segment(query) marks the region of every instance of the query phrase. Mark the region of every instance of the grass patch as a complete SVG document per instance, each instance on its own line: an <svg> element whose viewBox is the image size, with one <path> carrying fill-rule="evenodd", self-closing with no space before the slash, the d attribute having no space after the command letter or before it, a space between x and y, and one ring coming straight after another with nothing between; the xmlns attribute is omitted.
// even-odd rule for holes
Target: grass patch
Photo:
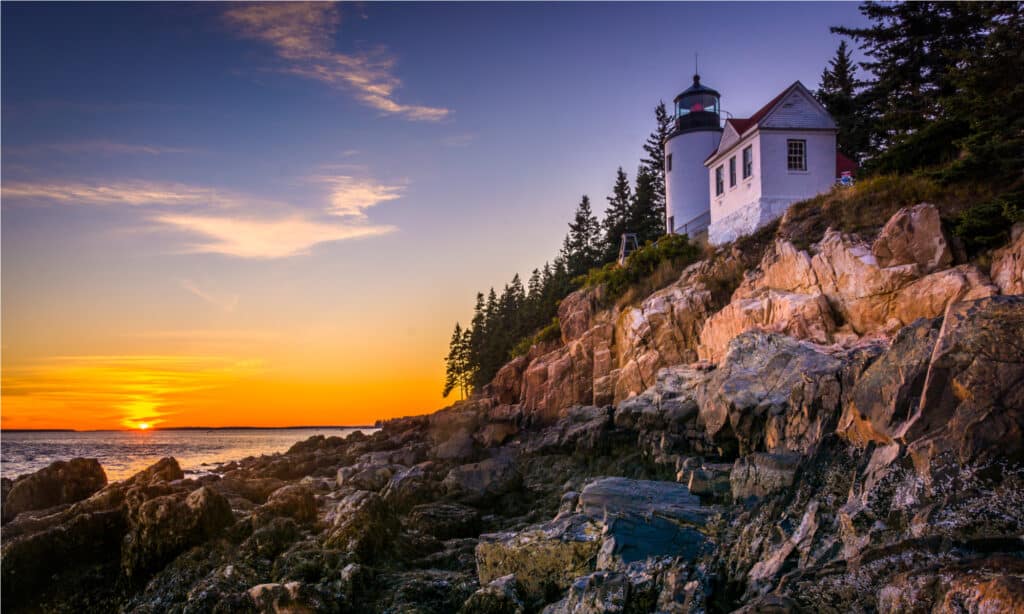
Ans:
<svg viewBox="0 0 1024 614"><path fill-rule="evenodd" d="M935 204L945 221L952 222L973 204L990 199L994 196L993 188L987 185L971 183L944 185L924 174L898 175L889 174L860 179L852 188L835 187L829 192L792 205L779 226L779 236L789 240L801 249L805 249L822 238L829 227L848 233L858 234L867 240L872 239L890 217L902 208L924 202Z"/></svg>
<svg viewBox="0 0 1024 614"><path fill-rule="evenodd" d="M556 316L549 324L533 335L522 339L510 350L510 359L527 354L534 345L559 341L561 337L560 322Z"/></svg>
<svg viewBox="0 0 1024 614"><path fill-rule="evenodd" d="M677 278L682 269L701 258L702 250L700 246L691 242L686 235L666 235L656 243L649 243L629 256L623 266L613 263L593 269L576 280L582 287L595 287L602 284L606 289L601 301L607 306L620 299L632 297L643 297Z"/></svg>
<svg viewBox="0 0 1024 614"><path fill-rule="evenodd" d="M1009 241L1013 223L1024 221L1024 190L1018 190L974 205L960 212L954 228L954 234L962 240L969 254L975 255L984 250L1001 246Z"/></svg>

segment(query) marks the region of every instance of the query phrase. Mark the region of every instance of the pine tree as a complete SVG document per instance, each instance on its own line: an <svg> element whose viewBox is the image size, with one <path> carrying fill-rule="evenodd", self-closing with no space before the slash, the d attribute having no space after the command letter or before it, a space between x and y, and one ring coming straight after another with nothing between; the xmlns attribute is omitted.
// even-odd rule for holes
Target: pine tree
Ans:
<svg viewBox="0 0 1024 614"><path fill-rule="evenodd" d="M858 162L862 160L867 151L869 138L857 98L859 84L856 78L856 68L845 40L840 42L835 55L823 71L817 94L819 100L836 122L838 130L837 139L837 148L847 156Z"/></svg>
<svg viewBox="0 0 1024 614"><path fill-rule="evenodd" d="M945 108L944 103L955 94L956 86L953 69L961 52L982 46L988 20L980 3L930 1L899 3L864 2L859 9L873 23L867 28L832 27L832 31L856 40L870 59L860 64L873 78L856 98L870 128L868 148L871 168L884 171L903 172L951 160L958 154L955 142L967 133L968 128L961 110Z"/></svg>
<svg viewBox="0 0 1024 614"><path fill-rule="evenodd" d="M443 397L448 397L451 392L456 389L460 391L460 398L465 398L467 393L468 347L468 338L463 332L459 323L456 323L454 328L449 347L449 352L446 358L446 373L443 391Z"/></svg>
<svg viewBox="0 0 1024 614"><path fill-rule="evenodd" d="M636 184L631 205L629 220L627 224L630 231L636 233L639 244L642 245L649 241L655 241L664 233L663 214L663 205L659 206L656 199L656 176L648 167L641 165L637 171Z"/></svg>
<svg viewBox="0 0 1024 614"><path fill-rule="evenodd" d="M946 179L955 180L984 178L996 184L1003 184L1015 192L1017 201L1024 197L1024 177L1021 172L1024 167L1024 91L1024 46L1024 3L986 3L978 8L986 14L988 34L983 45L963 50L957 55L957 65L951 75L956 90L944 103L945 108L959 110L967 116L968 134L956 143L960 153L944 174Z"/></svg>
<svg viewBox="0 0 1024 614"><path fill-rule="evenodd" d="M673 121L666 108L664 101L660 101L655 110L656 127L643 145L643 149L646 155L640 162L652 172L653 178L652 182L654 197L654 206L660 209L664 224L664 213L666 200L665 181L665 175L666 169L664 147L665 142L672 129Z"/></svg>
<svg viewBox="0 0 1024 614"><path fill-rule="evenodd" d="M603 222L604 236L604 262L611 262L617 258L622 235L627 232L633 232L629 227L632 196L628 177L620 166L617 171L612 195L607 198L608 204Z"/></svg>
<svg viewBox="0 0 1024 614"><path fill-rule="evenodd" d="M588 197L584 194L575 212L573 221L569 225L569 232L564 240L561 255L565 259L571 276L574 277L585 273L591 268L599 264L602 251L602 244L601 228L597 218L593 215Z"/></svg>

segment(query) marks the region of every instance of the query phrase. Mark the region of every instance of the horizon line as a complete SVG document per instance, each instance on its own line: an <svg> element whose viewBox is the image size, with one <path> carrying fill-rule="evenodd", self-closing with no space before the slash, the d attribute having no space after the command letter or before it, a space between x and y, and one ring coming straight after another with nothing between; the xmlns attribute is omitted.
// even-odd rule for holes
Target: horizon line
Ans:
<svg viewBox="0 0 1024 614"><path fill-rule="evenodd" d="M193 426L151 427L146 429L132 428L85 429L63 428L0 428L0 433L7 432L130 432L155 431L192 430L290 430L313 429L365 429L380 428L376 425L303 425L281 426L249 426L233 425L231 426Z"/></svg>

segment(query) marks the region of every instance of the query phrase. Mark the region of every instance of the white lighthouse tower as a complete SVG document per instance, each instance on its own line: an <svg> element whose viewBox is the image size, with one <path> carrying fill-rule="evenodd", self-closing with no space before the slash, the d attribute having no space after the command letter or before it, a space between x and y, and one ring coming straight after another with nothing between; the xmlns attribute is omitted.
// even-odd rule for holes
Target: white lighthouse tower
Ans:
<svg viewBox="0 0 1024 614"><path fill-rule="evenodd" d="M693 84L674 99L675 113L675 125L665 142L666 188L666 225L668 233L686 233L692 237L706 230L710 222L710 195L708 185L708 172L703 162L718 147L722 132L720 120L720 93L701 84L699 74L694 74Z"/></svg>

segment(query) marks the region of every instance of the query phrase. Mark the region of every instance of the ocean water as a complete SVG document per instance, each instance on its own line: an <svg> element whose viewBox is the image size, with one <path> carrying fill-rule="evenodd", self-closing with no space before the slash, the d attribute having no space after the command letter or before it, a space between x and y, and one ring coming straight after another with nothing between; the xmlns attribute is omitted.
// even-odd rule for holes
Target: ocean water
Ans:
<svg viewBox="0 0 1024 614"><path fill-rule="evenodd" d="M208 472L217 464L259 455L285 452L295 443L316 435L344 437L357 429L369 433L376 429L341 428L310 428L306 429L237 429L57 432L0 432L0 475L11 478L38 470L57 460L68 460L75 457L97 458L106 472L109 482L124 479L167 456L175 456L186 475Z"/></svg>

